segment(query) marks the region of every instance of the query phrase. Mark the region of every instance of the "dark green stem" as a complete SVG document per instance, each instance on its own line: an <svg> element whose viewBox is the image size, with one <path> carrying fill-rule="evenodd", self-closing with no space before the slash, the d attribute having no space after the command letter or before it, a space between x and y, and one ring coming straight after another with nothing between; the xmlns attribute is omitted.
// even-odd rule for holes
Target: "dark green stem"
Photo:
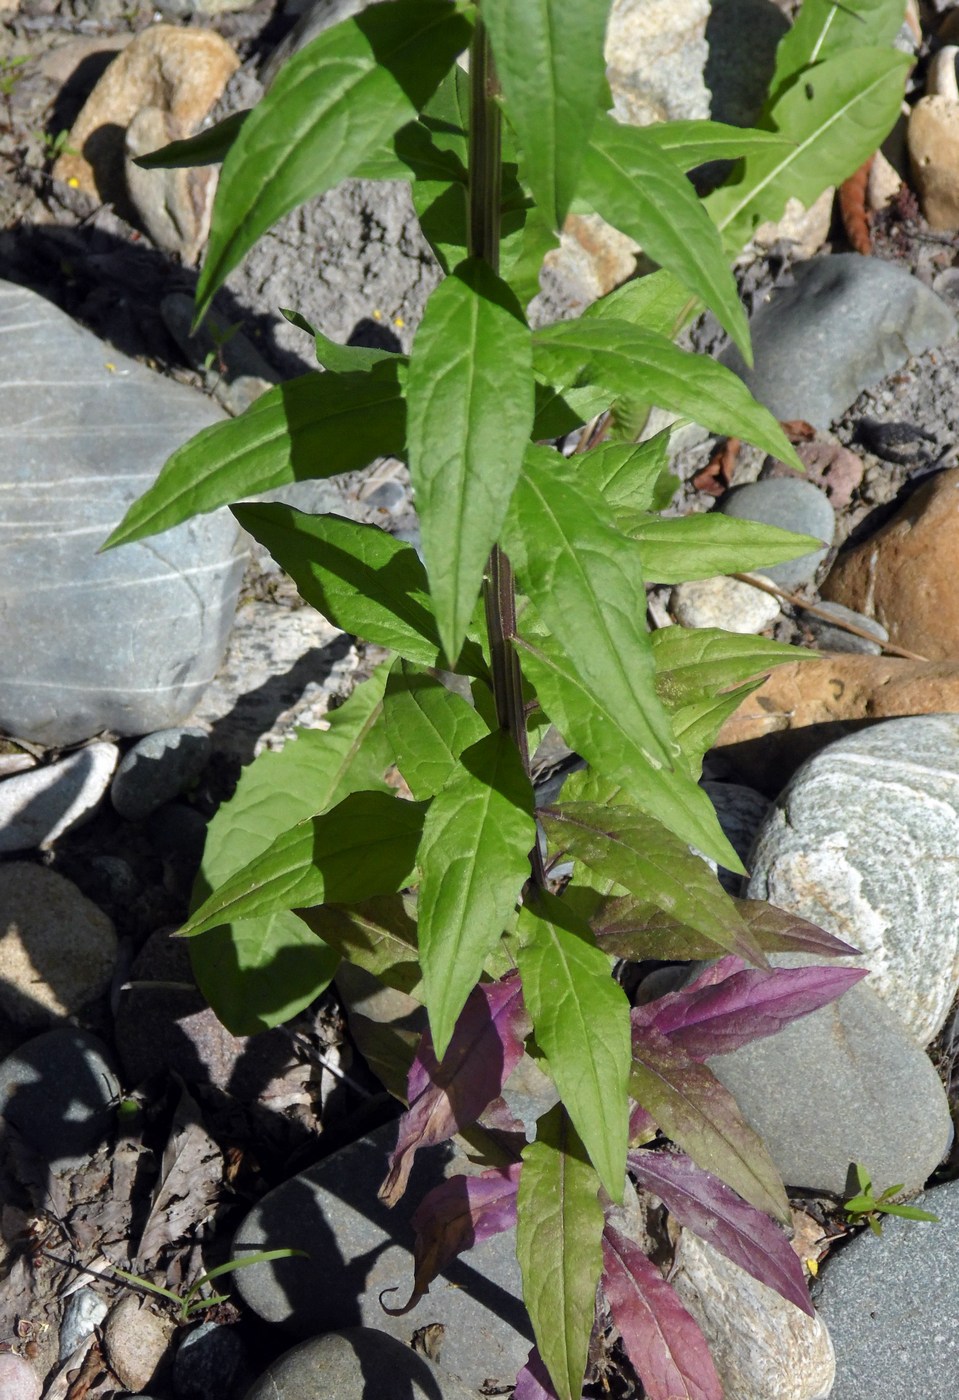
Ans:
<svg viewBox="0 0 959 1400"><path fill-rule="evenodd" d="M468 242L468 255L484 259L497 272L499 261L501 189L501 115L495 99L497 90L491 47L481 18L477 19L470 51L470 120ZM527 774L531 771L520 665L513 643L516 633L516 604L514 579L509 559L497 544L490 553L484 587L485 616L490 647L494 702L499 726L510 734L519 751ZM531 854L532 878L535 885L546 885L543 865L538 846Z"/></svg>

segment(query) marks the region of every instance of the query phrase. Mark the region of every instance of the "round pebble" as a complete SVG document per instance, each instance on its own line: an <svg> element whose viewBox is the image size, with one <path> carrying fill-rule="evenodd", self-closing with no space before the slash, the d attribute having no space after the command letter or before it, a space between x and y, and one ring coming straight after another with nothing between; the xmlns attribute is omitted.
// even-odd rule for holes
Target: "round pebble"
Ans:
<svg viewBox="0 0 959 1400"><path fill-rule="evenodd" d="M112 743L98 742L89 745L54 763L16 774L0 782L0 854L29 850L51 843L68 831L90 820L97 810L107 790L118 759L118 749Z"/></svg>
<svg viewBox="0 0 959 1400"><path fill-rule="evenodd" d="M59 1338L59 1360L61 1364L87 1339L106 1317L108 1310L108 1303L91 1288L83 1287L70 1295L65 1303Z"/></svg>
<svg viewBox="0 0 959 1400"><path fill-rule="evenodd" d="M691 628L719 628L741 634L759 634L779 616L780 607L776 597L739 580L723 576L681 583L673 589L670 602L671 613L681 625Z"/></svg>
<svg viewBox="0 0 959 1400"><path fill-rule="evenodd" d="M13 1353L0 1353L0 1397L4 1400L40 1400L41 1392L40 1380L33 1368L27 1360Z"/></svg>
<svg viewBox="0 0 959 1400"><path fill-rule="evenodd" d="M206 731L199 728L176 728L155 732L140 740L123 756L111 786L111 801L118 814L130 821L142 821L165 803L185 792L203 771L210 754L210 740Z"/></svg>
<svg viewBox="0 0 959 1400"><path fill-rule="evenodd" d="M477 1392L467 1388L461 1381L393 1337L371 1328L359 1327L326 1334L303 1342L274 1361L247 1394L246 1400L314 1400L319 1393L341 1400L365 1400L369 1397L401 1397L405 1400L474 1400Z"/></svg>
<svg viewBox="0 0 959 1400"><path fill-rule="evenodd" d="M230 1391L244 1359L243 1343L238 1328L205 1321L187 1333L182 1339L176 1353L173 1375L174 1389L179 1400L218 1400Z"/></svg>
<svg viewBox="0 0 959 1400"><path fill-rule="evenodd" d="M871 633L878 640L870 641L831 623L826 619L810 614L803 617L812 634L815 647L819 650L833 653L882 654L882 643L889 642L888 630L879 622L839 603L821 601L818 605L821 609L840 621L850 623Z"/></svg>
<svg viewBox="0 0 959 1400"><path fill-rule="evenodd" d="M783 563L764 568L762 572L783 588L796 588L811 582L833 543L835 531L835 517L832 506L824 493L807 481L794 478L772 478L735 488L722 499L718 507L722 513L733 518L756 521L823 540L824 548Z"/></svg>
<svg viewBox="0 0 959 1400"><path fill-rule="evenodd" d="M106 1047L96 1036L74 1028L63 1028L33 1038L0 1062L0 1113L38 1154L56 1169L72 1168L84 1162L108 1134L114 1122L114 1106L121 1090Z"/></svg>

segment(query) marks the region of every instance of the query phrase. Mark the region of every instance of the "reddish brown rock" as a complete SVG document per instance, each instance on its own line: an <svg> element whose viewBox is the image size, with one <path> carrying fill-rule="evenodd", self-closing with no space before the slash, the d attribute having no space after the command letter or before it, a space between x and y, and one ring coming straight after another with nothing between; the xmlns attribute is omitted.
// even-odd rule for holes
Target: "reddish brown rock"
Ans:
<svg viewBox="0 0 959 1400"><path fill-rule="evenodd" d="M829 743L863 727L887 718L930 713L959 713L959 662L916 662L897 658L850 654L841 654L779 666L723 725L716 742L749 784L774 797L802 762Z"/></svg>
<svg viewBox="0 0 959 1400"><path fill-rule="evenodd" d="M876 619L888 630L891 641L932 661L959 658L959 468L939 473L910 497L896 515L873 536L838 558L822 588L822 596Z"/></svg>

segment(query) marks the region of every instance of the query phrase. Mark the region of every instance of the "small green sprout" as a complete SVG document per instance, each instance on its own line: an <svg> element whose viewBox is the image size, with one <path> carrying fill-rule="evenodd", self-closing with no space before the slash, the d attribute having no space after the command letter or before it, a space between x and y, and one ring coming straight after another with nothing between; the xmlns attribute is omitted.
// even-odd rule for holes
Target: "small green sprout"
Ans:
<svg viewBox="0 0 959 1400"><path fill-rule="evenodd" d="M33 55L23 55L16 57L8 57L0 58L0 96L9 97L13 92L19 82L24 75L18 70L31 59Z"/></svg>
<svg viewBox="0 0 959 1400"><path fill-rule="evenodd" d="M903 1184L891 1185L876 1197L872 1192L872 1183L868 1172L858 1164L853 1164L860 1192L845 1201L844 1210L851 1223L866 1223L875 1235L882 1235L882 1215L895 1215L911 1220L938 1222L939 1217L916 1207L894 1203L895 1196L903 1190Z"/></svg>
<svg viewBox="0 0 959 1400"><path fill-rule="evenodd" d="M205 1273L182 1295L130 1272L114 1267L114 1275L128 1284L169 1300L177 1305L177 1321L186 1322L196 1314L228 1300L228 1294L215 1294L209 1297L198 1297L200 1290L214 1279L250 1265L295 1256L309 1258L305 1251L292 1248L282 1248L262 1252L222 1264Z"/></svg>

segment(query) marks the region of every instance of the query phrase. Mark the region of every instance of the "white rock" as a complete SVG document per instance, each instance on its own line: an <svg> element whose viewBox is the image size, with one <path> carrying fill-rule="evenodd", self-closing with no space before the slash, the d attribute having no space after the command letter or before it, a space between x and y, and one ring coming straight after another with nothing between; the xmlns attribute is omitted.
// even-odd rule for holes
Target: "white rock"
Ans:
<svg viewBox="0 0 959 1400"><path fill-rule="evenodd" d="M0 853L16 852L50 844L62 835L92 817L106 793L119 758L119 751L113 743L95 742L52 764L15 775L0 782Z"/></svg>
<svg viewBox="0 0 959 1400"><path fill-rule="evenodd" d="M673 589L670 605L673 616L681 625L692 628L717 627L740 634L756 634L761 632L779 616L780 608L776 598L739 580L724 576L681 583Z"/></svg>

